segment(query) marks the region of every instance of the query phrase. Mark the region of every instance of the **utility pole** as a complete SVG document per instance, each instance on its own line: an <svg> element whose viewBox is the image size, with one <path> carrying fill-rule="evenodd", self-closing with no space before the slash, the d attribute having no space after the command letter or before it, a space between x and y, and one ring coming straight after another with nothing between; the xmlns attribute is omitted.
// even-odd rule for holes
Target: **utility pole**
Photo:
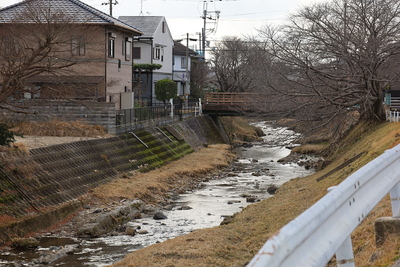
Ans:
<svg viewBox="0 0 400 267"><path fill-rule="evenodd" d="M203 18L204 24L202 31L203 34L202 39L202 52L204 59L205 57L206 37L207 31L207 20L218 20L219 18L220 11L208 11L207 0L204 0L203 5L203 15L201 16L202 20Z"/></svg>
<svg viewBox="0 0 400 267"><path fill-rule="evenodd" d="M189 38L189 33L187 33L186 36L186 63L185 78L186 80L183 94L185 98L185 102L186 100L186 94L189 94L190 85L189 84L189 41L197 41L197 39L191 38Z"/></svg>
<svg viewBox="0 0 400 267"><path fill-rule="evenodd" d="M108 4L106 1L106 3L102 3L102 5L108 5L110 6L109 9L110 16L112 16L112 5L116 5L118 4L117 0L114 0L114 3L113 0L109 0Z"/></svg>

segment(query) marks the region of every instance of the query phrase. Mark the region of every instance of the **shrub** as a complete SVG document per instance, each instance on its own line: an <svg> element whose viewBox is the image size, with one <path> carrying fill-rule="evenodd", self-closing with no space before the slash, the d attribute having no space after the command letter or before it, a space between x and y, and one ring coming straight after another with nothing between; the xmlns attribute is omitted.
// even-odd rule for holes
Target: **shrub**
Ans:
<svg viewBox="0 0 400 267"><path fill-rule="evenodd" d="M4 122L0 122L0 146L5 146L5 145L9 146L11 142L12 143L15 142L15 135L19 135L14 132L10 130L11 126Z"/></svg>
<svg viewBox="0 0 400 267"><path fill-rule="evenodd" d="M169 99L174 98L177 96L177 83L169 79L162 79L156 83L155 93L156 95L156 100L163 101L164 105Z"/></svg>

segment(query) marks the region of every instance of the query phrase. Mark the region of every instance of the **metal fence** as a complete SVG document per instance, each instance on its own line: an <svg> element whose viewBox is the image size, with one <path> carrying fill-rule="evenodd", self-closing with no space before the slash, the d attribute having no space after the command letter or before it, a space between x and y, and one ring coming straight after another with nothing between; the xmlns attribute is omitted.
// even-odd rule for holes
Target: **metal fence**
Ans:
<svg viewBox="0 0 400 267"><path fill-rule="evenodd" d="M135 108L131 109L126 109L118 110L117 113L116 120L117 132L120 133L144 128L151 124L151 125L158 126L168 124L174 121L178 121L184 119L197 116L202 115L202 107L201 100L197 102L188 102L180 104L171 104L146 107Z"/></svg>
<svg viewBox="0 0 400 267"><path fill-rule="evenodd" d="M336 187L331 188L330 192L311 207L284 227L275 235L269 239L251 261L247 267L291 267L295 266L300 267L321 267L326 265L335 253L336 255L337 266L346 267L351 267L355 266L350 235L354 230L389 191L391 196L393 217L400 217L400 145L397 145L369 163L351 175Z"/></svg>

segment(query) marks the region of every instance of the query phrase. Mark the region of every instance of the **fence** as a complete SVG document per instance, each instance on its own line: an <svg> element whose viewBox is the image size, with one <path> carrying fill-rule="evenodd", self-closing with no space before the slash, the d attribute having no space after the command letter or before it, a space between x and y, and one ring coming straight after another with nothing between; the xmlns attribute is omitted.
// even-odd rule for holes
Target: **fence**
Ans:
<svg viewBox="0 0 400 267"><path fill-rule="evenodd" d="M400 120L400 111L386 111L386 121L395 122L399 122Z"/></svg>
<svg viewBox="0 0 400 267"><path fill-rule="evenodd" d="M117 111L116 121L117 129L118 133L144 128L149 124L157 126L168 124L174 121L180 120L191 117L198 116L202 114L202 106L201 101L197 102L189 102L182 104L171 104L155 106L137 108L129 109L125 109Z"/></svg>
<svg viewBox="0 0 400 267"><path fill-rule="evenodd" d="M344 181L334 188L319 201L284 227L275 235L269 239L251 261L247 267L257 267L266 266L270 267L301 266L307 267L320 266L325 266L336 252L337 266L346 267L351 267L355 266L354 262L350 235L367 215L381 200L389 191L391 196L393 217L400 217L400 145L397 145L369 163L351 175Z"/></svg>

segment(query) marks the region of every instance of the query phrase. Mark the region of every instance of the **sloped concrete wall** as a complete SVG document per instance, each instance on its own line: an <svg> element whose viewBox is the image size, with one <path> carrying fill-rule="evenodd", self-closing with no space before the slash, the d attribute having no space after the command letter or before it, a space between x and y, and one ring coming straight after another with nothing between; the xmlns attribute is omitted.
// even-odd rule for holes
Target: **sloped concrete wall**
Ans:
<svg viewBox="0 0 400 267"><path fill-rule="evenodd" d="M190 119L174 125L148 129L109 138L89 140L75 142L34 149L30 150L30 158L36 166L34 178L26 179L14 174L6 174L7 178L0 175L0 212L16 217L23 217L42 214L46 210L72 203L88 192L88 190L113 179L122 173L135 170L145 172L158 167L192 152L205 144L224 143L228 140L226 135L210 117L206 116ZM9 227L6 231L0 231L0 240L7 240L15 234ZM62 215L53 212L49 218L54 218L54 222L75 209L68 208L66 213L64 208ZM14 225L11 229L18 229L19 236L24 233L20 228Z"/></svg>

